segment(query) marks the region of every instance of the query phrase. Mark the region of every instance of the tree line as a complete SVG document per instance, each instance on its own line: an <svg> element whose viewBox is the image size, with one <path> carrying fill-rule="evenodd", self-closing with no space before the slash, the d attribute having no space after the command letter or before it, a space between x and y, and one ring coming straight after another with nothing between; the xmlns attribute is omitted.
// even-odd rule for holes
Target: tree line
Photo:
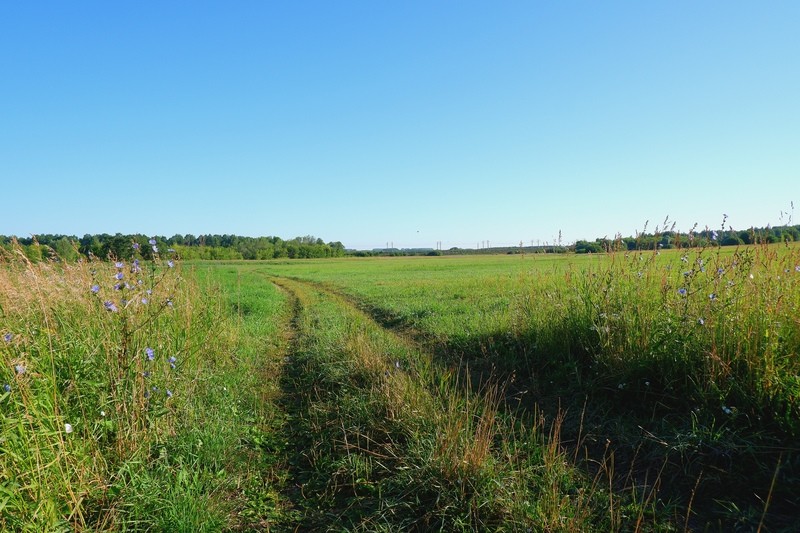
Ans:
<svg viewBox="0 0 800 533"><path fill-rule="evenodd" d="M135 254L150 260L155 253L176 255L185 260L201 259L212 260L251 260L285 258L292 259L342 257L345 253L345 247L340 241L325 243L322 239L311 236L298 237L288 240L273 236L263 237L248 237L233 235L200 235L148 236L141 234L125 235L118 233L113 235L107 234L86 234L82 238L57 234L43 234L25 238L18 238L11 236L0 236L0 247L10 249L15 241L30 260L35 261L56 257L69 261L77 260L80 256L104 259L131 259Z"/></svg>
<svg viewBox="0 0 800 533"><path fill-rule="evenodd" d="M619 237L615 239L600 238L593 241L578 240L573 248L576 253L598 253L625 250L644 250L715 246L732 246L752 244L769 244L785 242L800 242L800 225L759 228L751 228L747 230L715 230L707 229L696 232L684 233L672 231L666 231L650 234L641 234L634 237Z"/></svg>
<svg viewBox="0 0 800 533"><path fill-rule="evenodd" d="M478 250L454 248L448 250L396 251L347 251L341 242L327 242L309 235L288 240L275 236L251 237L223 234L157 236L153 237L141 234L86 234L82 238L58 234L43 234L25 238L10 236L0 236L0 247L10 251L15 241L30 260L39 261L56 257L70 262L81 257L107 259L131 259L135 254L150 260L155 253L172 254L187 260L244 260L326 258L353 255L447 255L483 253L598 253L626 250L645 250L713 246L730 246L765 243L800 242L800 225L781 226L740 230L705 230L686 233L671 231L640 234L634 237L599 238L594 241L579 240L571 246L499 247Z"/></svg>

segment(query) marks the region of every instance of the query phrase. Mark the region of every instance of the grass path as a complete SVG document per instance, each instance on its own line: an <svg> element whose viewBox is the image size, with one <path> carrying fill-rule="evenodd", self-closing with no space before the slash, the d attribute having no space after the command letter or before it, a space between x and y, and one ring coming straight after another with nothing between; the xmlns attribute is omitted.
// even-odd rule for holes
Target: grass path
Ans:
<svg viewBox="0 0 800 533"><path fill-rule="evenodd" d="M503 408L503 392L496 382L474 390L457 371L433 364L433 354L408 336L392 331L355 306L356 302L320 285L286 278L271 278L287 294L293 308L292 329L281 384L283 407L288 421L283 439L292 444L286 449L290 482L286 485L298 516L295 525L305 531L369 531L428 530L461 531L577 530L606 529L623 518L604 504L610 496L568 466L556 439L542 433L542 420L522 421Z"/></svg>

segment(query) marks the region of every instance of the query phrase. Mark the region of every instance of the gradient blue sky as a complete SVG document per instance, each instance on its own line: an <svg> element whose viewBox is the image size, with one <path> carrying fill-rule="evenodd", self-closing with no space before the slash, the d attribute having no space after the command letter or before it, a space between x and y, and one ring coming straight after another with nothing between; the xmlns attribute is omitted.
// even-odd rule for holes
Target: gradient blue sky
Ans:
<svg viewBox="0 0 800 533"><path fill-rule="evenodd" d="M780 215L800 193L800 2L533 2L427 1L421 2L0 2L0 235L103 233L279 235L286 238L309 234L357 248L421 246L472 247L486 239L493 245L553 241L561 229L564 241L635 233L649 219L651 229L668 215L683 230L694 225L718 227L724 212L735 229L781 223Z"/></svg>

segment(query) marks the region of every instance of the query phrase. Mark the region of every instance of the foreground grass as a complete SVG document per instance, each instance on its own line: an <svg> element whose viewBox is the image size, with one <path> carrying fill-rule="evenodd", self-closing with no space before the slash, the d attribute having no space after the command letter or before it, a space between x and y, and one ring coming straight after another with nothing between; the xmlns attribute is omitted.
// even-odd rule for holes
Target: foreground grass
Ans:
<svg viewBox="0 0 800 533"><path fill-rule="evenodd" d="M279 293L261 285L249 293L232 291L227 301L208 279L201 286L173 260L119 264L98 262L71 264L48 262L30 264L20 254L3 256L0 268L0 349L3 392L0 396L0 529L13 531L122 530L175 531L218 531L222 529L258 529L285 511L282 500L271 492L272 476L281 476L262 449L280 420L265 401L271 390L261 382L281 348L277 340L283 301ZM250 302L258 319L249 321L240 310Z"/></svg>
<svg viewBox="0 0 800 533"><path fill-rule="evenodd" d="M453 531L568 531L618 528L625 518L605 505L611 496L569 466L555 434L546 435L541 419L530 417L525 424L502 410L502 392L496 383L479 390L458 383L458 374L438 368L431 360L431 354L389 332L340 297L306 284L283 279L276 281L297 299L297 338L285 380L285 391L292 396L292 440L298 453L295 463L295 480L302 488L302 498L297 501L301 530L394 531L422 530Z"/></svg>
<svg viewBox="0 0 800 533"><path fill-rule="evenodd" d="M561 531L792 530L800 495L797 482L800 384L800 251L788 246L586 257L563 256L395 259L180 265L165 259L146 264L28 262L21 256L4 256L0 271L0 354L3 358L0 400L0 528L8 530L328 530Z"/></svg>
<svg viewBox="0 0 800 533"><path fill-rule="evenodd" d="M514 377L508 395L523 411L566 412L562 430L578 464L592 473L612 476L614 491L657 503L658 514L647 521L678 529L745 530L763 528L792 530L800 486L797 481L798 451L795 443L800 429L800 358L800 250L779 245L733 249L706 249L597 256L368 259L266 264L260 267L273 274L311 281L346 295L382 322L409 332L432 350L443 364L469 366L470 374Z"/></svg>

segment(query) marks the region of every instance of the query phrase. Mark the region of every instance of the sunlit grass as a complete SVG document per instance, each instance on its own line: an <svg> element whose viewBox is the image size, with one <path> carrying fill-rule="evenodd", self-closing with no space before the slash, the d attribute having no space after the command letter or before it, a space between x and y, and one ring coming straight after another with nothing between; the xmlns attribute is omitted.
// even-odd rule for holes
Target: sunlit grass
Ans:
<svg viewBox="0 0 800 533"><path fill-rule="evenodd" d="M238 339L235 309L228 308L212 284L201 285L170 256L152 261L67 263L56 261L31 263L17 250L0 258L0 385L3 389L0 399L0 529L11 531L110 529L218 531L225 524L247 523L246 500L238 491L239 486L258 484L258 464L247 462L246 436L263 423L258 377L266 352L245 351ZM264 308L263 320L279 328L274 309Z"/></svg>

